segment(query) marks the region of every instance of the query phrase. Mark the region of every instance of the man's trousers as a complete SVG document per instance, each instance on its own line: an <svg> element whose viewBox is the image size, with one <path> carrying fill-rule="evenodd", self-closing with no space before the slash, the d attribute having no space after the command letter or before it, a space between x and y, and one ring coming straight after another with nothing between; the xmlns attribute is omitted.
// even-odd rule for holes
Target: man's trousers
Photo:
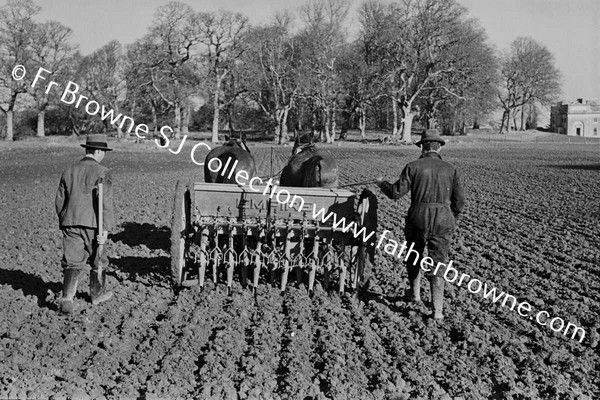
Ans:
<svg viewBox="0 0 600 400"><path fill-rule="evenodd" d="M404 231L406 240L410 246L414 243L413 250L418 251L418 256L411 252L406 264L411 290L411 296L413 300L420 300L421 261L426 247L428 251L427 256L434 260L432 271L426 274L431 283L432 306L435 318L442 318L444 285L444 279L445 267L435 268L440 263L447 265L450 246L455 225L454 217L447 205L427 205L411 207L407 217Z"/></svg>
<svg viewBox="0 0 600 400"><path fill-rule="evenodd" d="M61 229L63 234L63 257L61 263L64 270L73 269L83 271L97 271L97 266L93 265L93 261L96 256L98 246L95 238L98 231L94 228L80 227L76 226L74 227L65 227ZM106 252L103 256L103 265L107 265Z"/></svg>

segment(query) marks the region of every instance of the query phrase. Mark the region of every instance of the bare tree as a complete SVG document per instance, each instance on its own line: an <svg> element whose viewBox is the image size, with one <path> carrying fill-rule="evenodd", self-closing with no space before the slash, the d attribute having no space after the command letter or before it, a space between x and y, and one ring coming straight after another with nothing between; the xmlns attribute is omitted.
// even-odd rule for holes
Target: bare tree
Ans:
<svg viewBox="0 0 600 400"><path fill-rule="evenodd" d="M536 103L547 105L553 102L561 93L560 74L554 63L554 56L545 46L528 37L518 37L511 45L510 49L503 54L501 62L502 90L499 98L503 108L503 118L500 133L506 128L510 133L511 113L522 107Z"/></svg>
<svg viewBox="0 0 600 400"><path fill-rule="evenodd" d="M371 66L370 74L373 81L381 84L382 92L391 100L392 108L392 133L395 137L399 131L398 105L404 93L402 86L397 84L400 76L405 67L402 61L403 48L406 42L406 29L408 25L406 18L397 22L393 13L394 7L390 4L385 4L376 0L367 0L360 5L359 12L359 19L362 27L359 39L362 43L366 63Z"/></svg>
<svg viewBox="0 0 600 400"><path fill-rule="evenodd" d="M324 115L324 133L328 143L333 143L335 139L336 121L338 103L343 93L337 60L344 52L346 33L344 26L348 15L350 3L346 0L310 0L300 8L300 16L304 22L304 29L297 37L297 42L301 52L299 67L299 73L302 96L313 103L313 130L317 119L317 112L322 111Z"/></svg>
<svg viewBox="0 0 600 400"><path fill-rule="evenodd" d="M36 25L33 34L33 39L31 43L31 52L32 62L40 67L50 71L53 78L58 81L65 81L66 75L69 65L69 60L73 55L76 47L69 42L71 38L72 30L58 22L54 21L49 21ZM45 115L46 111L52 97L56 103L58 100L58 95L54 92L49 93L46 89L46 85L37 84L34 88L30 88L30 92L36 102L38 116L37 127L37 137L45 137Z"/></svg>
<svg viewBox="0 0 600 400"><path fill-rule="evenodd" d="M459 98L463 97L452 83L452 79L468 73L468 65L465 61L464 47L469 45L469 35L465 35L465 29L475 25L467 19L467 11L454 0L403 0L397 3L379 7L374 3L366 3L371 10L369 17L362 20L363 30L372 37L371 42L380 58L381 76L387 80L387 94L392 102L394 118L394 133L398 133L397 112L402 116L401 124L402 140L410 143L413 119L419 115L426 98L430 97L433 86L449 95ZM471 29L470 34L477 38L477 31Z"/></svg>
<svg viewBox="0 0 600 400"><path fill-rule="evenodd" d="M352 45L347 47L345 52L340 60L340 70L346 97L344 112L349 119L356 115L361 133L361 138L366 139L367 114L375 105L378 100L385 95L387 82L383 77L381 61L381 51L383 47L379 41L381 32L387 22L385 15L386 6L378 1L368 1L363 3L359 9L359 19L363 27L358 38ZM342 127L343 131L348 127Z"/></svg>
<svg viewBox="0 0 600 400"><path fill-rule="evenodd" d="M250 98L259 105L275 127L275 135L278 139L279 144L289 141L287 121L290 109L294 106L298 92L298 85L295 68L298 56L290 30L292 19L291 14L277 14L271 24L267 26L253 28L246 37L246 41L248 49L244 58L249 66L251 72L255 78L250 80L249 91Z"/></svg>
<svg viewBox="0 0 600 400"><path fill-rule="evenodd" d="M148 66L151 76L152 86L163 100L174 110L174 123L175 127L174 136L177 140L181 137L182 123L181 113L184 101L190 94L195 92L200 78L196 74L197 67L194 60L202 36L199 15L189 6L180 2L172 1L157 9L151 31L147 38L149 54Z"/></svg>
<svg viewBox="0 0 600 400"><path fill-rule="evenodd" d="M6 116L7 129L6 136L6 141L12 141L14 133L14 108L19 95L27 92L28 86L25 80L17 80L12 77L13 68L18 65L23 65L27 69L31 70L30 66L31 62L31 44L35 27L33 17L41 9L30 0L8 0L7 4L0 8L0 100L0 109Z"/></svg>
<svg viewBox="0 0 600 400"><path fill-rule="evenodd" d="M217 142L220 122L220 110L230 106L246 89L236 81L234 74L241 66L242 62L241 58L245 50L243 43L243 38L248 28L248 19L241 14L228 11L219 11L215 13L199 13L199 24L202 35L201 39L206 49L206 53L204 59L208 75L211 79L208 83L212 94L213 110L212 142ZM229 91L224 91L227 79L229 79L228 85Z"/></svg>
<svg viewBox="0 0 600 400"><path fill-rule="evenodd" d="M133 43L127 46L124 58L124 71L127 87L127 99L131 111L131 115L138 117L138 111L147 106L151 111L153 131L156 135L158 126L158 103L163 101L153 86L151 69L153 61L151 54L155 50L152 44L148 40L148 35L143 38L137 40Z"/></svg>
<svg viewBox="0 0 600 400"><path fill-rule="evenodd" d="M456 44L452 48L452 63L454 72L440 75L430 81L424 89L419 103L421 107L423 123L428 128L441 128L445 133L458 131L464 135L467 121L473 122L481 119L498 107L497 98L499 78L499 67L494 50L487 42L487 36L476 20L465 20L454 32Z"/></svg>
<svg viewBox="0 0 600 400"><path fill-rule="evenodd" d="M119 115L121 111L121 106L127 95L122 47L118 41L113 40L90 55L83 58L80 67L80 74L84 91L90 94L90 97L114 110L115 115ZM133 123L121 118L118 125L116 123L117 132L119 138L123 137L123 128L126 122L129 122L127 133L128 138ZM104 119L105 130L109 127L108 119Z"/></svg>

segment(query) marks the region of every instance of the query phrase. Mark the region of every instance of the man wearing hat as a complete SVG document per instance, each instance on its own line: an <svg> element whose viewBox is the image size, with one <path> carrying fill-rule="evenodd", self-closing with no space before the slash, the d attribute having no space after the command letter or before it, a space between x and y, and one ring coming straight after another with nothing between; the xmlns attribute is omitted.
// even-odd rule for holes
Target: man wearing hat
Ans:
<svg viewBox="0 0 600 400"><path fill-rule="evenodd" d="M112 186L110 170L100 164L107 151L111 151L107 144L106 134L89 134L85 144L80 145L86 149L85 157L75 164L66 169L62 174L55 201L56 210L59 220L59 225L63 235L63 254L62 263L64 275L63 292L59 305L61 312L68 313L73 312L73 299L76 293L78 282L82 275L91 268L90 281L90 292L92 304L96 305L108 300L113 296L112 292L105 290L105 276L98 276L98 266L93 263L99 245L104 244L107 238L107 231L97 234L98 222L97 214L98 206L98 183L101 177L104 185L103 212L103 220L106 227L110 229L114 224L112 201ZM102 255L106 266L106 255Z"/></svg>
<svg viewBox="0 0 600 400"><path fill-rule="evenodd" d="M385 195L397 200L411 191L411 205L405 218L405 236L408 246L414 244L413 248L418 254L411 252L406 263L410 285L409 301L420 302L421 261L423 257L423 251L427 247L429 257L433 259L435 265L441 263L447 266L450 243L455 227L455 219L462 211L464 204L464 196L457 171L451 164L442 160L439 151L445 142L435 130L425 130L416 145L421 147L421 156L418 160L408 163L403 170L398 181L392 184L379 178L376 183ZM440 321L443 317L444 268L439 268L435 275L429 273L433 318Z"/></svg>

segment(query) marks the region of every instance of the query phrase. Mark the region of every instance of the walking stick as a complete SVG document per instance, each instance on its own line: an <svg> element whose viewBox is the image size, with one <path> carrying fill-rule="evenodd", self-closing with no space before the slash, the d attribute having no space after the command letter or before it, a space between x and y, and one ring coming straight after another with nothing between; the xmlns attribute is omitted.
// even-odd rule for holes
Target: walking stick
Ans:
<svg viewBox="0 0 600 400"><path fill-rule="evenodd" d="M98 189L98 236L102 235L103 231L103 178L99 178ZM98 244L96 255L96 260L98 280L100 281L102 276L102 255L104 244Z"/></svg>

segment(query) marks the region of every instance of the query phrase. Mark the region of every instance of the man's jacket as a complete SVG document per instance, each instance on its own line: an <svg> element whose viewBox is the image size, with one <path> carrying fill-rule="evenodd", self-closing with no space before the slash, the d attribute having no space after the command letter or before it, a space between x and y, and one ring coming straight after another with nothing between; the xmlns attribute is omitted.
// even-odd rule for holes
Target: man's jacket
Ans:
<svg viewBox="0 0 600 400"><path fill-rule="evenodd" d="M92 228L97 228L97 187L99 178L103 178L103 226L104 230L109 230L114 224L114 220L112 200L112 188L111 175L109 169L101 165L95 159L86 156L82 160L66 169L62 174L55 201L56 211L58 215L60 228L72 226L78 226Z"/></svg>
<svg viewBox="0 0 600 400"><path fill-rule="evenodd" d="M383 193L392 199L398 199L407 194L410 189L411 195L411 205L406 218L406 222L425 232L444 234L454 229L455 222L454 218L458 216L464 207L464 196L457 170L450 164L442 160L439 154L430 151L415 161L408 163L403 170L398 181L393 184L385 181L381 187Z"/></svg>

